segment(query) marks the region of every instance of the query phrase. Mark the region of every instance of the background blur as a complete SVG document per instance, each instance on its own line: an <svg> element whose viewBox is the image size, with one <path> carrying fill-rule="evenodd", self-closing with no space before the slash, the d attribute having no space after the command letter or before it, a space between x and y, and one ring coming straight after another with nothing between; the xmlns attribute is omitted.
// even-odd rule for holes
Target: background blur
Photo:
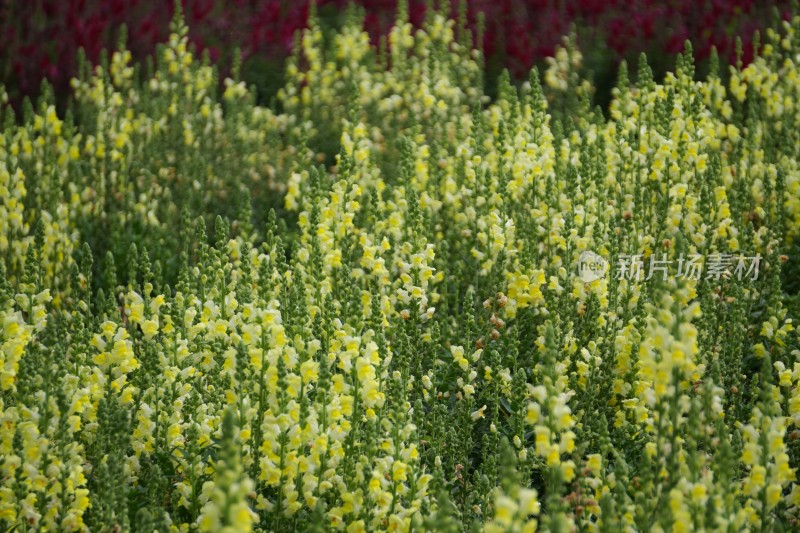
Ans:
<svg viewBox="0 0 800 533"><path fill-rule="evenodd" d="M615 80L617 64L624 58L633 61L644 51L657 74L669 68L686 39L692 40L700 67L714 45L725 60L735 59L735 38L743 38L745 62L752 55L752 36L757 29L764 27L775 13L785 17L791 2L784 0L467 0L469 20L474 28L480 11L485 15L485 35L482 43L487 56L489 94L500 70L507 67L517 80L526 77L530 67L552 53L562 36L574 27L587 69L593 74L601 101ZM174 8L174 0L0 0L0 79L15 104L39 92L43 77L49 80L61 100L68 91L69 80L75 73L78 49L83 48L90 62L98 62L102 49L116 48L123 23L128 28L127 45L137 60L145 59L166 36ZM244 59L243 78L257 87L260 100L267 103L282 83L283 60L291 50L295 33L306 25L309 9L308 0L182 0L191 40L198 50L206 50L224 73L230 66L234 50L240 49ZM355 2L364 8L366 27L376 41L393 24L396 0L363 0ZM318 0L318 11L325 27L340 25L348 0ZM409 0L412 23L419 24L424 18L427 1Z"/></svg>

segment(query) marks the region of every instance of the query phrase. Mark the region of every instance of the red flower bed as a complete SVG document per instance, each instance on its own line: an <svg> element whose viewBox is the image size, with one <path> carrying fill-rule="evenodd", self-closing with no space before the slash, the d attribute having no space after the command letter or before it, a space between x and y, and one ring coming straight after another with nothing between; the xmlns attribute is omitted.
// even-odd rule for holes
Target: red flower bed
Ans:
<svg viewBox="0 0 800 533"><path fill-rule="evenodd" d="M484 48L496 65L506 66L517 76L523 76L535 62L552 53L561 36L572 27L577 27L585 50L616 61L623 57L636 57L640 52L674 54L681 50L686 39L691 39L700 60L708 55L713 45L729 60L734 54L735 36L743 36L746 61L752 53L749 44L754 31L767 22L774 6L786 12L790 2L783 0L673 0L660 2L648 0L468 0L470 23L475 26L478 11L486 16ZM165 39L174 7L173 0L33 0L26 2L3 2L0 6L0 39L3 44L0 60L0 80L14 97L37 93L42 78L48 78L58 92L64 91L75 72L77 51L82 47L90 60L97 61L103 48L113 48L118 41L120 25L128 25L128 45L137 59L151 53L157 43ZM191 40L198 49L207 49L212 59L225 66L237 46L245 58L258 56L279 62L291 49L294 33L306 24L309 8L308 0L183 0ZM366 12L366 26L375 37L386 31L394 19L396 0L361 0ZM337 17L349 2L342 0L319 0L319 11ZM424 16L424 1L411 0L411 21L419 24Z"/></svg>

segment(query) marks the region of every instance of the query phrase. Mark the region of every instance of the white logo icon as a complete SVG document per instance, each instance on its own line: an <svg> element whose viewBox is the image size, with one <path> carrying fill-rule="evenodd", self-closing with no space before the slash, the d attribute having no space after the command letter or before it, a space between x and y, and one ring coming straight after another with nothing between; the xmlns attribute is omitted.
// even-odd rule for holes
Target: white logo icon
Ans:
<svg viewBox="0 0 800 533"><path fill-rule="evenodd" d="M581 280L587 283L603 278L607 273L609 269L609 263L601 256L588 250L581 253L578 264L579 272L579 276Z"/></svg>

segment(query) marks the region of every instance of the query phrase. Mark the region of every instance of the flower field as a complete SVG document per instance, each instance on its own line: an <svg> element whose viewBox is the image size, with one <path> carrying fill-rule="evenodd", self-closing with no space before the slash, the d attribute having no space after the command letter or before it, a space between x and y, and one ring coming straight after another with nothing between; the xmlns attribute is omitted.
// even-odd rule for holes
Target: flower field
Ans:
<svg viewBox="0 0 800 533"><path fill-rule="evenodd" d="M697 80L690 45L663 81L656 81L644 55L636 65L622 65L608 112L592 106L593 88L582 72L582 55L567 38L543 71L519 86L501 76L496 100L484 96L485 59L463 14L455 20L433 9L416 30L402 5L387 40L375 47L354 11L338 31L322 31L313 14L286 66L286 82L272 107L259 106L234 63L230 79L192 51L180 13L154 60L136 64L124 46L94 67L82 61L66 113L57 113L51 89L17 115L5 104L0 112L0 531L349 531L785 531L800 528L800 341L792 321L800 300L800 14L757 36L752 63L712 60L709 75ZM586 257L601 268L587 278Z"/></svg>

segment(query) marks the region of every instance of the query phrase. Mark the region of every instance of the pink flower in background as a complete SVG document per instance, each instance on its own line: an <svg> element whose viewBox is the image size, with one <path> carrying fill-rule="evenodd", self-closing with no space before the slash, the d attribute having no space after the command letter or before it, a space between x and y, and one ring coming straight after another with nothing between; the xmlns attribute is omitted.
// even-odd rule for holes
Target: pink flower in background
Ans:
<svg viewBox="0 0 800 533"><path fill-rule="evenodd" d="M692 40L697 58L707 58L714 45L729 62L735 57L735 36L743 37L745 62L752 57L752 33L769 21L773 7L788 11L789 0L674 0L670 1L638 0L468 0L470 27L476 28L479 12L484 12L485 30L482 46L491 65L508 67L514 76L524 77L532 65L551 54L565 32L577 27L580 45L587 53L596 54L614 65L623 58L634 59L640 53L673 55L682 50L686 39ZM121 24L127 25L128 45L137 60L153 52L156 44L166 39L174 7L173 0L40 0L36 2L3 2L0 6L0 35L3 45L0 57L0 83L5 84L15 99L37 93L42 78L47 78L58 92L66 91L69 79L75 74L77 50L82 47L91 61L97 61L102 49L117 46ZM307 24L309 0L183 0L183 8L190 30L191 42L199 49L206 49L224 71L238 46L245 59L254 57L279 63L292 49L295 33ZM365 12L365 26L376 44L395 19L396 0L359 0ZM317 0L320 14L340 18L348 3L344 0ZM410 22L419 26L425 18L425 0L409 0Z"/></svg>

